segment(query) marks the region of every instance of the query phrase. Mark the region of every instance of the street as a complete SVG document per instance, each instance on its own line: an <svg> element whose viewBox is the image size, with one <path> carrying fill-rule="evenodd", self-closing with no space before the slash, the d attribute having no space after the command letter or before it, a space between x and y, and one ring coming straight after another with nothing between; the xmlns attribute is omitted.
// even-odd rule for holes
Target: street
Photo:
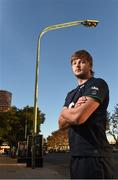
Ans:
<svg viewBox="0 0 118 180"><path fill-rule="evenodd" d="M69 153L50 153L46 155L44 159L44 166L48 166L49 168L54 170L58 172L60 174L66 178L70 179L68 178L70 178L69 167L70 161L70 157Z"/></svg>
<svg viewBox="0 0 118 180"><path fill-rule="evenodd" d="M60 173L58 174L64 175L66 179L67 178L71 177L69 175L69 169L70 157L69 153L49 153L45 158L45 159L44 163L46 164L50 164L50 166L49 167L53 169L54 169ZM115 167L114 172L114 178L117 179L118 179L118 151L113 153L114 169Z"/></svg>
<svg viewBox="0 0 118 180"><path fill-rule="evenodd" d="M1 156L0 159L0 179L68 179L69 177L68 160L69 156L65 153L51 153L44 156L44 163L43 168L37 168L33 169L30 167L26 167L26 164L24 163L17 163L17 159L14 159L9 157Z"/></svg>
<svg viewBox="0 0 118 180"><path fill-rule="evenodd" d="M69 173L69 166L70 158L69 153L50 153L45 156L44 157L44 164L42 168L37 168L33 169L30 167L26 167L26 164L24 163L17 163L17 160L15 159L3 156L0 157L0 179L68 179L70 178ZM115 179L118 179L118 170L117 172L118 166L118 153L114 153L115 167L114 176L115 174Z"/></svg>

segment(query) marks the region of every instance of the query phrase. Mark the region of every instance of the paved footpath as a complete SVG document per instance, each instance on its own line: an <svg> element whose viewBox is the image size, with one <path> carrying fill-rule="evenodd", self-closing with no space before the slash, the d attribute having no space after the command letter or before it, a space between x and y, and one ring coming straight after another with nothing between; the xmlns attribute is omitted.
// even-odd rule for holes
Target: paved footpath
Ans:
<svg viewBox="0 0 118 180"><path fill-rule="evenodd" d="M17 163L16 159L12 159L8 157L0 157L0 179L67 179L67 177L63 175L59 174L59 172L51 168L50 168L48 164L46 164L41 168L37 168L33 169L30 167L26 167L26 166L25 162L24 164L20 163Z"/></svg>

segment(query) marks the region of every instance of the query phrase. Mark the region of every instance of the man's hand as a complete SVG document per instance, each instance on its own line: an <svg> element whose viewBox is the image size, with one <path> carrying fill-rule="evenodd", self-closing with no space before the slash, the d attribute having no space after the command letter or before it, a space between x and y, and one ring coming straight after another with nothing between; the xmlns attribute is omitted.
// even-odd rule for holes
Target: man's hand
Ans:
<svg viewBox="0 0 118 180"><path fill-rule="evenodd" d="M79 98L75 105L75 107L79 106L87 101L87 100L86 96L83 96Z"/></svg>
<svg viewBox="0 0 118 180"><path fill-rule="evenodd" d="M78 100L74 107L72 108L66 109L62 111L61 116L65 121L67 123L70 125L79 125L85 122L90 116L98 107L100 104L97 100L91 97L87 96L88 97L82 97L79 99Z"/></svg>
<svg viewBox="0 0 118 180"><path fill-rule="evenodd" d="M69 127L70 125L67 121L67 119L63 118L63 115L64 111L68 109L67 107L63 107L62 111L61 112L59 118L59 122L58 120L59 124L59 128L61 129L65 129ZM81 96L83 97L80 97L74 107L74 108L78 108L77 107L82 105L83 104L87 101L87 98L85 96ZM70 106L69 110L71 108ZM74 103L73 102L73 104L74 104Z"/></svg>

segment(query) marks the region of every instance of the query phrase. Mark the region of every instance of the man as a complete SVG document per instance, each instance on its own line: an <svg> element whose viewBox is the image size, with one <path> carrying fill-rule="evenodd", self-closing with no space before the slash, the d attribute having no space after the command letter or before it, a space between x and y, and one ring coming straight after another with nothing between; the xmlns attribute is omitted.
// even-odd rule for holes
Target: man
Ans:
<svg viewBox="0 0 118 180"><path fill-rule="evenodd" d="M113 178L112 150L107 140L105 132L106 130L107 113L107 109L109 101L109 91L107 83L102 79L93 77L93 73L92 69L93 63L92 56L85 50L81 50L74 53L71 58L71 62L72 70L77 79L78 84L77 88L68 93L65 102L63 109L60 113L59 120L59 128L62 129L68 128L69 132L69 143L70 147L71 161L70 173L72 179L109 179Z"/></svg>

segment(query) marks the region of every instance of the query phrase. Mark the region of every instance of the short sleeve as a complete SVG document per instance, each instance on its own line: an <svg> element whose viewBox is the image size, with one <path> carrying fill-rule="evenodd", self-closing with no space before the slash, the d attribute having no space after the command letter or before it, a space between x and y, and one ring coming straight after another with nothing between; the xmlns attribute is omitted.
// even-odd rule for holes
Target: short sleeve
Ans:
<svg viewBox="0 0 118 180"><path fill-rule="evenodd" d="M109 97L109 89L107 84L103 79L97 78L96 79L87 89L84 94L84 96L88 96L93 98L97 100L98 100L101 104L108 95Z"/></svg>

